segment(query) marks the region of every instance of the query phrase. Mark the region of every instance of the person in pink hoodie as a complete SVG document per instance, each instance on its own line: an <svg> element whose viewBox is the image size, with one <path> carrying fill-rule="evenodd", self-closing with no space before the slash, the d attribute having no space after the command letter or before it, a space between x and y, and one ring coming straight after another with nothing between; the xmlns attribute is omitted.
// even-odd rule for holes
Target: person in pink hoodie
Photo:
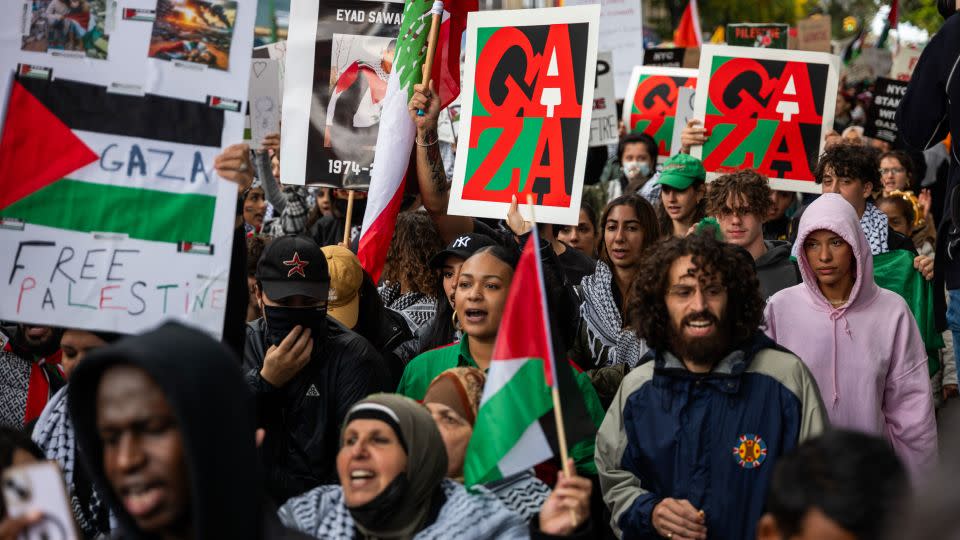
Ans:
<svg viewBox="0 0 960 540"><path fill-rule="evenodd" d="M768 336L801 358L816 378L833 426L879 435L888 440L916 483L935 466L937 458L937 434L927 367L927 357L918 327L905 301L897 294L881 288L874 282L872 254L854 209L840 194L824 194L808 207L800 221L797 243L800 247L798 259L803 283L780 291L769 300L765 313Z"/></svg>

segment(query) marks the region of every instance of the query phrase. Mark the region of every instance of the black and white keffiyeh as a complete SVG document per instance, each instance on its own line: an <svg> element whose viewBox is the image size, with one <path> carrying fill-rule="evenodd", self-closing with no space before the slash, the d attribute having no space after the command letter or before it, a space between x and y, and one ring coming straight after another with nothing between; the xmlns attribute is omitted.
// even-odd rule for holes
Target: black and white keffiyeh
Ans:
<svg viewBox="0 0 960 540"><path fill-rule="evenodd" d="M42 450L46 458L57 462L60 466L70 493L70 502L77 524L88 539L108 534L110 530L104 530L103 522L110 519L105 515L107 511L92 485L88 485L89 501L81 501L76 488L77 473L76 452L76 443L73 424L70 418L67 405L67 386L57 392L49 401L37 421L32 434L32 438Z"/></svg>
<svg viewBox="0 0 960 540"><path fill-rule="evenodd" d="M384 306L400 313L407 322L412 333L416 333L418 329L435 317L436 313L436 299L419 292L410 292L400 295L400 285L393 283L386 283L379 290Z"/></svg>
<svg viewBox="0 0 960 540"><path fill-rule="evenodd" d="M868 202L863 215L860 220L861 227L870 245L872 255L877 255L889 251L888 244L888 219L885 213L879 210L872 202Z"/></svg>
<svg viewBox="0 0 960 540"><path fill-rule="evenodd" d="M603 261L598 261L595 274L584 277L581 286L585 301L580 305L581 316L585 322L591 355L599 366L612 366L618 364L626 364L631 368L635 367L648 349L644 341L640 340L632 330L624 329L620 311L614 300L611 287L613 276L609 267Z"/></svg>

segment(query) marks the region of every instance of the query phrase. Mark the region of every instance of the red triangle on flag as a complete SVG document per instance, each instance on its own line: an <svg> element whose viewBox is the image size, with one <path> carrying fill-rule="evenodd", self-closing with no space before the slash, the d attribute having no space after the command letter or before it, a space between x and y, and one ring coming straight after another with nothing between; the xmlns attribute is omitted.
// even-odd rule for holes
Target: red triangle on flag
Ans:
<svg viewBox="0 0 960 540"><path fill-rule="evenodd" d="M18 82L14 81L8 105L6 120L0 145L0 209L6 208L13 203L53 183L67 175L97 160L98 156L59 119Z"/></svg>

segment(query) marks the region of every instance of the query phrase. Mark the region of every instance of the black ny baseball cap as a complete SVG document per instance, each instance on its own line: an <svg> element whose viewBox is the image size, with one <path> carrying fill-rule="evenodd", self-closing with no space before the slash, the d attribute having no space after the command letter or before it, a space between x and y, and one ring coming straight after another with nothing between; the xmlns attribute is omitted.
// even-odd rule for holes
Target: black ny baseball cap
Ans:
<svg viewBox="0 0 960 540"><path fill-rule="evenodd" d="M327 301L330 279L326 258L317 244L312 238L302 235L288 235L275 238L266 246L257 266L255 277L260 281L267 297L272 300L279 300L296 295L306 296L319 300Z"/></svg>
<svg viewBox="0 0 960 540"><path fill-rule="evenodd" d="M433 268L441 268L448 257L453 256L466 259L482 248L488 246L497 245L494 241L486 235L475 233L462 235L454 240L442 251L433 256L430 260L430 266Z"/></svg>

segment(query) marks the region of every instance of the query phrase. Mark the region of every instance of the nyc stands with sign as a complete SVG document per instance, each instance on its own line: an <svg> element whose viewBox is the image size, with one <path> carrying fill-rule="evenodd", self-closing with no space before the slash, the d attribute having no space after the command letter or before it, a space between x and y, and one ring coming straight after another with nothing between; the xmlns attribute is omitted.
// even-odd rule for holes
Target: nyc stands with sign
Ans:
<svg viewBox="0 0 960 540"><path fill-rule="evenodd" d="M449 210L451 214L504 219L513 196L524 202L531 196L536 207L536 221L571 225L577 222L589 138L597 55L598 5L571 7L470 13L467 28L467 47L462 94L461 129ZM526 219L531 219L529 208L524 203L520 208Z"/></svg>
<svg viewBox="0 0 960 540"><path fill-rule="evenodd" d="M623 110L623 121L629 132L639 132L649 134L658 143L658 153L662 161L674 153L671 147L678 100L678 89L684 87L693 88L697 87L697 71L690 69L636 66L633 71Z"/></svg>
<svg viewBox="0 0 960 540"><path fill-rule="evenodd" d="M695 117L703 119L710 136L706 145L693 147L692 154L702 159L707 172L713 177L736 170L753 168L768 176L774 189L820 193L820 186L814 182L813 169L822 148L824 137L833 124L834 105L838 82L839 58L825 53L722 46L705 46L702 51L698 86L695 101Z"/></svg>

